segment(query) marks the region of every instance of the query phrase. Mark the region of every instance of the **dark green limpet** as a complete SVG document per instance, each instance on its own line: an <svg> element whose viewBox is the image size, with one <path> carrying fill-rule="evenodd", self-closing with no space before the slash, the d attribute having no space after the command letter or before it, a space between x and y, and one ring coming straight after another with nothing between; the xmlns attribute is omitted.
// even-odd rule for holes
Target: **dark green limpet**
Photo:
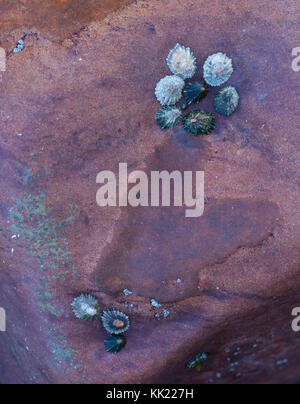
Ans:
<svg viewBox="0 0 300 404"><path fill-rule="evenodd" d="M83 294L76 298L75 298L72 304L72 308L74 313L76 317L82 320L91 321L95 320L99 317L101 312L99 304L97 299L96 299L92 296L87 294Z"/></svg>
<svg viewBox="0 0 300 404"><path fill-rule="evenodd" d="M208 358L208 353L199 353L187 364L187 368L193 369L200 370L201 366Z"/></svg>
<svg viewBox="0 0 300 404"><path fill-rule="evenodd" d="M235 112L238 107L240 98L238 93L236 89L234 87L230 86L223 89L216 95L214 104L216 112L227 117L231 115Z"/></svg>
<svg viewBox="0 0 300 404"><path fill-rule="evenodd" d="M182 106L183 109L185 109L189 106L193 104L195 104L199 102L207 96L209 91L209 88L207 84L202 82L193 82L187 84L184 90L184 100Z"/></svg>
<svg viewBox="0 0 300 404"><path fill-rule="evenodd" d="M215 118L213 114L206 112L202 110L196 110L191 112L191 113L184 117L183 122L183 126L185 130L197 136L201 134L204 135L211 133L214 130L215 126Z"/></svg>
<svg viewBox="0 0 300 404"><path fill-rule="evenodd" d="M126 339L124 336L120 335L111 335L106 339L104 344L105 344L106 351L111 353L115 353L119 352L125 347L126 343Z"/></svg>
<svg viewBox="0 0 300 404"><path fill-rule="evenodd" d="M164 107L157 113L156 118L157 121L159 125L162 129L166 129L173 128L182 118L182 112L179 108L173 107Z"/></svg>
<svg viewBox="0 0 300 404"><path fill-rule="evenodd" d="M119 335L125 332L129 329L130 325L130 321L128 316L123 312L119 310L113 309L111 310L104 310L101 316L102 325L109 334Z"/></svg>

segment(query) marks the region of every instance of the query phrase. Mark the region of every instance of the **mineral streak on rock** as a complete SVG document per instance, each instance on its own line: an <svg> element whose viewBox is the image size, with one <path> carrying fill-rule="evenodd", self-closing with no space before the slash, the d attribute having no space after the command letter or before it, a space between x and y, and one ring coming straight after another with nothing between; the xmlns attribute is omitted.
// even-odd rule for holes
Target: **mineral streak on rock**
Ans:
<svg viewBox="0 0 300 404"><path fill-rule="evenodd" d="M85 5L83 8L81 2L70 0L45 0L41 3L36 0L26 0L26 5L20 5L20 0L11 0L5 2L1 8L3 8L2 13L3 17L0 22L0 38L2 33L9 32L26 27L34 27L46 37L58 42L69 36L83 26L93 21L100 21L110 13L129 4L133 0L104 0L96 4L95 0L85 0Z"/></svg>

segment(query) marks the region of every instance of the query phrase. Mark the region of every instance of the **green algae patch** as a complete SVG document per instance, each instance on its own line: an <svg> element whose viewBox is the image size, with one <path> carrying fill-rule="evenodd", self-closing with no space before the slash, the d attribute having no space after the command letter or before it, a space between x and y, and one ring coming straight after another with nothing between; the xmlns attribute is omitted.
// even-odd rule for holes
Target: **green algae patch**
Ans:
<svg viewBox="0 0 300 404"><path fill-rule="evenodd" d="M65 220L59 220L52 216L52 210L48 209L46 205L46 193L42 191L33 194L25 190L22 196L17 198L9 214L9 219L12 224L9 229L18 236L17 240L22 240L27 248L28 254L32 256L39 265L41 275L40 282L35 289L39 296L39 305L43 313L49 311L54 315L58 316L61 314L52 308L50 301L53 295L50 291L50 283L69 280L71 274L72 282L76 273L75 265L72 262L67 240L64 236L64 230L68 224L72 223L74 219L69 217Z"/></svg>
<svg viewBox="0 0 300 404"><path fill-rule="evenodd" d="M15 236L15 241L25 247L28 255L38 264L39 272L39 280L33 288L40 312L51 315L52 324L47 331L49 338L48 348L53 354L52 362L64 372L69 374L82 368L82 363L78 360L76 351L70 347L67 340L63 334L62 328L59 324L59 319L64 313L62 309L58 307L55 301L57 296L56 289L60 284L74 282L76 275L76 266L72 261L72 257L65 234L66 227L73 223L77 213L77 208L73 205L68 205L69 213L66 219L59 219L55 217L55 212L47 207L47 193L36 186L36 179L45 174L35 173L29 168L21 166L17 168L18 179L26 190L17 196L9 210L8 217L11 231Z"/></svg>

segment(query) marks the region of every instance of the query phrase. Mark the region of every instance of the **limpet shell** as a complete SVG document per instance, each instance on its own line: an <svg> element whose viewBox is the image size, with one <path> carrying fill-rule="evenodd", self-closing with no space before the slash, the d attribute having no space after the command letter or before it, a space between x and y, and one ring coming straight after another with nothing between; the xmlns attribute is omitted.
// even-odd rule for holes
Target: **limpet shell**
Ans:
<svg viewBox="0 0 300 404"><path fill-rule="evenodd" d="M182 113L181 109L174 107L168 106L170 107L165 107L158 111L157 116L156 114L156 119L161 129L166 129L173 128L182 118Z"/></svg>
<svg viewBox="0 0 300 404"><path fill-rule="evenodd" d="M170 52L167 59L167 64L169 68L173 74L178 76L185 80L186 79L191 78L195 75L197 68L197 62L195 57L193 53L190 48L187 48L177 43L176 46Z"/></svg>
<svg viewBox="0 0 300 404"><path fill-rule="evenodd" d="M182 94L185 84L184 80L177 76L166 76L158 82L156 86L155 93L157 99L162 106L170 106L174 105L182 98Z"/></svg>
<svg viewBox="0 0 300 404"><path fill-rule="evenodd" d="M221 90L220 90L218 94L216 95L214 104L216 112L220 114L228 117L234 113L238 107L240 98L238 93L236 89L232 86L228 86Z"/></svg>
<svg viewBox="0 0 300 404"><path fill-rule="evenodd" d="M92 296L88 294L83 294L76 298L75 298L72 304L72 308L74 313L77 318L88 321L92 321L98 318L99 317L101 312L99 304L97 299Z"/></svg>
<svg viewBox="0 0 300 404"><path fill-rule="evenodd" d="M106 351L111 353L115 353L119 352L124 348L126 344L126 340L125 336L119 335L111 335L106 339L104 343L105 345Z"/></svg>
<svg viewBox="0 0 300 404"><path fill-rule="evenodd" d="M127 331L129 329L130 325L130 321L128 316L123 312L119 310L113 309L109 310L104 310L101 316L101 318L102 324L105 330L110 334L118 335L123 333Z"/></svg>
<svg viewBox="0 0 300 404"><path fill-rule="evenodd" d="M214 130L215 126L215 118L213 114L206 112L202 110L195 110L190 113L186 116L184 117L183 122L183 126L185 130L197 136L198 135L205 135L210 133Z"/></svg>
<svg viewBox="0 0 300 404"><path fill-rule="evenodd" d="M225 54L220 52L215 54L208 57L204 65L203 71L205 82L211 86L219 86L223 84L228 81L231 76L233 72L232 60Z"/></svg>

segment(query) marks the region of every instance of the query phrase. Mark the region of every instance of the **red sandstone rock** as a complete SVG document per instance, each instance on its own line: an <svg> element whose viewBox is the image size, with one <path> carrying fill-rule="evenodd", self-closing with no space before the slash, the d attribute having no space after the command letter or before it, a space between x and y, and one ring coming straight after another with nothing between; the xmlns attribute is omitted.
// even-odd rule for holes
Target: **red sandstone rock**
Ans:
<svg viewBox="0 0 300 404"><path fill-rule="evenodd" d="M0 45L8 51L7 68L0 83L0 164L1 168L0 287L0 306L7 310L7 332L0 334L0 383L210 383L293 383L299 379L300 334L291 331L292 309L300 306L299 277L300 256L299 247L300 221L299 202L299 74L291 70L292 48L299 46L296 26L299 4L296 0L281 2L254 0L250 2L150 0L137 2L102 20L105 11L92 1L85 11L66 2L52 2L57 11L34 3L23 12L5 5L0 8L7 17L1 27ZM231 118L217 117L217 129L212 136L195 139L179 128L165 132L159 130L154 118L159 106L154 97L155 83L169 72L164 59L177 42L192 47L200 66L208 55L221 50L233 58L235 70L229 84L236 86L241 96L241 106ZM119 162L127 162L131 170L204 170L206 177L206 208L203 218L186 220L182 208L99 208L96 204L96 174L102 170L117 171ZM87 324L74 318L71 309L72 299L81 292L93 293L104 308L113 306L124 310L132 317L126 349L116 356L106 353L103 345L105 334L99 323ZM195 354L205 351L211 354L200 372L185 368ZM212 113L215 91L211 92L201 105ZM25 50L15 55L12 51L20 37L25 37ZM165 320L155 318L164 308L171 313ZM152 297L163 305L159 310L150 305ZM123 296L125 287L134 293L128 297ZM201 79L201 68L196 79Z"/></svg>

